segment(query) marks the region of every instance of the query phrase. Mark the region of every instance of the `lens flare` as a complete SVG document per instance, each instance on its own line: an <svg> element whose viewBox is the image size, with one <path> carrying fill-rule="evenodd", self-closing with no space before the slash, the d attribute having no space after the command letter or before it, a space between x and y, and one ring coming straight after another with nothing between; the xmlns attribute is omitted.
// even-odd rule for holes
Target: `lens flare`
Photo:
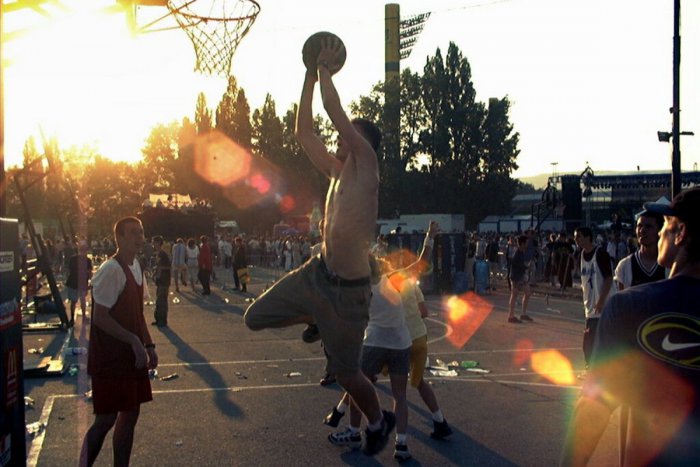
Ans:
<svg viewBox="0 0 700 467"><path fill-rule="evenodd" d="M534 352L531 357L531 365L533 370L541 376L558 385L571 385L576 382L576 378L574 374L573 366L569 360L557 350L547 350Z"/></svg>
<svg viewBox="0 0 700 467"><path fill-rule="evenodd" d="M383 258L388 261L394 269L399 269L408 266L417 260L418 258L415 254L406 249L398 249L393 251Z"/></svg>
<svg viewBox="0 0 700 467"><path fill-rule="evenodd" d="M191 148L192 170L208 183L220 186L224 197L239 208L244 209L271 203L275 203L281 213L287 214L301 207L296 197L288 194L288 184L278 167L265 158L254 155L220 131L214 130L203 134L197 134L191 131L181 133L180 138L181 147Z"/></svg>
<svg viewBox="0 0 700 467"><path fill-rule="evenodd" d="M292 211L296 206L296 201L291 195L285 195L280 198L279 203L279 207L281 212L288 213Z"/></svg>
<svg viewBox="0 0 700 467"><path fill-rule="evenodd" d="M462 348L479 328L493 309L493 305L483 298L472 292L468 292L460 296L452 296L446 299L443 304L447 313L447 320L452 329L452 333L447 337L449 341L455 348Z"/></svg>
<svg viewBox="0 0 700 467"><path fill-rule="evenodd" d="M197 136L194 143L194 171L207 182L226 187L238 182L248 176L251 168L252 157L250 153L242 147L217 130Z"/></svg>
<svg viewBox="0 0 700 467"><path fill-rule="evenodd" d="M604 401L611 406L621 405L630 406L630 428L636 431L638 445L644 447L626 455L633 455L634 459L626 460L625 465L649 465L658 454L668 448L668 443L672 441L679 431L687 429L689 418L695 409L698 398L698 394L692 383L666 364L642 352L630 352L611 355L594 363L584 382L582 396ZM685 435L690 435L695 443L698 439L688 431Z"/></svg>
<svg viewBox="0 0 700 467"><path fill-rule="evenodd" d="M380 283L379 292L387 301L394 305L398 305L401 301L401 297L397 290L394 286L390 280L386 281L383 281Z"/></svg>
<svg viewBox="0 0 700 467"><path fill-rule="evenodd" d="M262 174L256 174L251 177L250 183L252 187L256 189L260 194L266 194L270 191L271 185L270 181L265 178Z"/></svg>
<svg viewBox="0 0 700 467"><path fill-rule="evenodd" d="M522 366L529 362L532 354L534 345L532 341L528 339L522 339L517 342L516 345L514 357L514 366Z"/></svg>

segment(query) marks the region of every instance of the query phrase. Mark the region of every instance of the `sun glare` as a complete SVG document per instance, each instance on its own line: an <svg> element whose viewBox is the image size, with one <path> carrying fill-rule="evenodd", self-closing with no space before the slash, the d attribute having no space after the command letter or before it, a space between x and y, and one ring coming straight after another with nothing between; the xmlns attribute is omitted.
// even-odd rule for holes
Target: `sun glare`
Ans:
<svg viewBox="0 0 700 467"><path fill-rule="evenodd" d="M480 327L493 309L493 305L483 298L472 292L468 292L460 296L451 296L443 301L443 306L446 311L447 320L453 331L448 337L449 342L456 348L462 348Z"/></svg>
<svg viewBox="0 0 700 467"><path fill-rule="evenodd" d="M576 379L571 362L563 355L559 351L551 349L542 351L534 352L531 357L532 369L541 376L558 385L571 385L575 383Z"/></svg>
<svg viewBox="0 0 700 467"><path fill-rule="evenodd" d="M190 49L182 46L187 37L180 31L131 37L125 15L116 9L114 0L77 1L68 3L65 9L51 7L48 17L23 11L7 15L4 19L8 30L24 32L5 44L6 145L6 159L11 164L21 162L21 148L31 135L40 141L42 136L55 137L62 149L73 147L91 147L100 155L116 161L136 162L142 158L141 151L152 128L159 124L165 124L193 113L198 91L218 91L223 83L202 79L191 72Z"/></svg>
<svg viewBox="0 0 700 467"><path fill-rule="evenodd" d="M6 71L7 81L6 95L9 108L15 111L7 118L25 126L26 134L11 135L24 140L29 136L43 133L57 138L61 147L80 146L93 146L100 150L110 146L122 139L114 127L115 118L126 118L120 111L120 104L129 98L123 89L118 89L116 83L122 82L126 63L134 52L133 43L129 40L123 16L78 8L52 11L51 16L39 25L29 22L21 28L27 31L7 44L10 63ZM122 160L129 157L111 157Z"/></svg>

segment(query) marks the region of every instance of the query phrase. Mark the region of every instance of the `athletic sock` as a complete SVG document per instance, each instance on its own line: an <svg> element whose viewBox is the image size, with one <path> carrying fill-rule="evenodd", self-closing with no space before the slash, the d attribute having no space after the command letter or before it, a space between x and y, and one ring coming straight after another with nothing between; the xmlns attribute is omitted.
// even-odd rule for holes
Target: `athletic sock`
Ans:
<svg viewBox="0 0 700 467"><path fill-rule="evenodd" d="M339 402L336 408L337 412L344 414L346 411L348 407L348 405L341 400L341 402Z"/></svg>
<svg viewBox="0 0 700 467"><path fill-rule="evenodd" d="M380 420L374 423L368 423L367 427L369 430L370 431L377 431L382 428L383 416Z"/></svg>
<svg viewBox="0 0 700 467"><path fill-rule="evenodd" d="M444 417L440 409L439 409L431 414L434 421L438 423L442 423L444 421Z"/></svg>
<svg viewBox="0 0 700 467"><path fill-rule="evenodd" d="M350 424L349 429L353 434L361 432L360 431L360 427L354 427L351 425Z"/></svg>
<svg viewBox="0 0 700 467"><path fill-rule="evenodd" d="M407 436L405 433L398 434L400 433L396 433L396 443L405 445L406 444L406 440Z"/></svg>

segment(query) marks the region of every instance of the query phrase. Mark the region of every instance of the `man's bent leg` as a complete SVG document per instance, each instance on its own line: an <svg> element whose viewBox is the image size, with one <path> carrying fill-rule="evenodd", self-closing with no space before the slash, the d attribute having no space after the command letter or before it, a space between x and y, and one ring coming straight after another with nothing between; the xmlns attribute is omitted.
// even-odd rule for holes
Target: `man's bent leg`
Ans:
<svg viewBox="0 0 700 467"><path fill-rule="evenodd" d="M131 411L123 411L119 412L116 422L113 439L114 467L128 466L133 445L133 441L135 428L141 408L137 408Z"/></svg>
<svg viewBox="0 0 700 467"><path fill-rule="evenodd" d="M305 268L307 264L303 266L285 276L259 297L249 306L244 315L245 326L254 331L270 328L286 327L297 324L309 324L313 323L312 311L317 300L317 295L307 278Z"/></svg>
<svg viewBox="0 0 700 467"><path fill-rule="evenodd" d="M79 461L80 467L88 467L93 465L102 447L105 437L114 425L117 418L117 413L112 414L100 414L96 415L93 424L88 430L84 438Z"/></svg>
<svg viewBox="0 0 700 467"><path fill-rule="evenodd" d="M369 424L375 424L381 422L382 416L379 400L376 391L374 387L360 370L350 375L342 374L336 375L337 380L341 385L350 395L355 403L366 417Z"/></svg>

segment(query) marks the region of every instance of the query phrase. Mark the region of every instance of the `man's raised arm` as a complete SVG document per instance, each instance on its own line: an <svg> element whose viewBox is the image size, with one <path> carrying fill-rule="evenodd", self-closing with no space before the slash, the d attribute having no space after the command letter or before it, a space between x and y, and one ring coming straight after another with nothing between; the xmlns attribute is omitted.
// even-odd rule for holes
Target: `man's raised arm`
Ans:
<svg viewBox="0 0 700 467"><path fill-rule="evenodd" d="M318 76L323 104L324 108L340 136L350 146L350 151L356 159L371 155L376 164L376 157L368 142L356 129L343 109L337 90L332 79L332 73L337 63L342 45L329 39L324 39L317 59L318 67Z"/></svg>
<svg viewBox="0 0 700 467"><path fill-rule="evenodd" d="M337 173L339 168L335 167L340 164L336 159L329 154L324 144L316 134L314 130L312 111L312 101L316 78L315 71L308 70L305 77L297 115L295 133L296 138L313 164L325 175L330 178L333 173Z"/></svg>

